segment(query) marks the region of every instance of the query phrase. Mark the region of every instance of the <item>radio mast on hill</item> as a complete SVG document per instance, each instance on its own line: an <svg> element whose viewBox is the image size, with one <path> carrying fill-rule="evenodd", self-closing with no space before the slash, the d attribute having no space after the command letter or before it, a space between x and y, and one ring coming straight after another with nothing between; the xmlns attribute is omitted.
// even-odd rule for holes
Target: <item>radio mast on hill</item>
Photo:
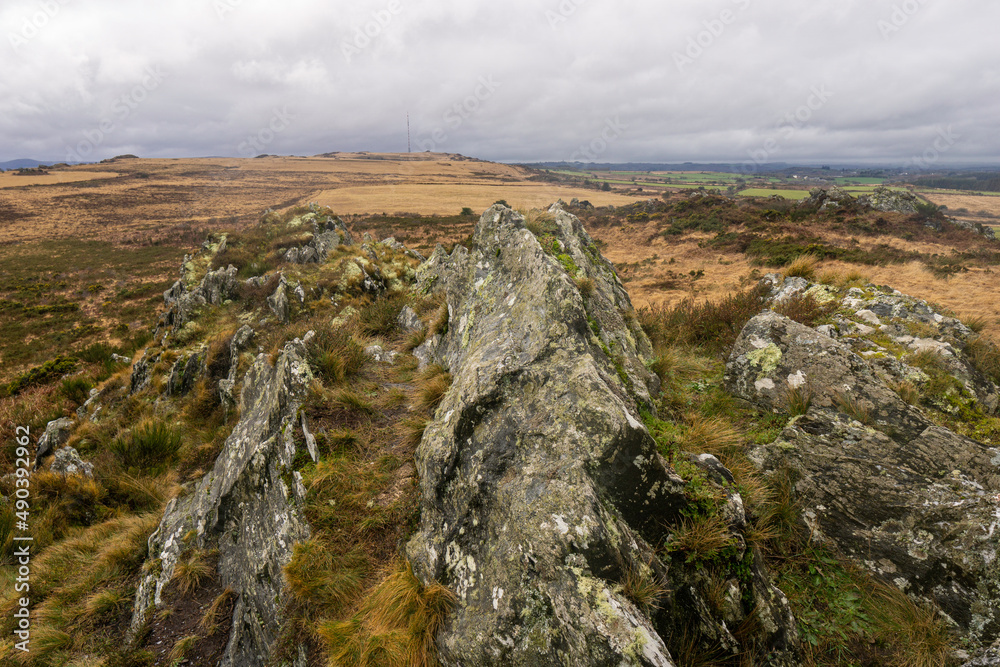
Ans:
<svg viewBox="0 0 1000 667"><path fill-rule="evenodd" d="M409 115L407 111L407 131L408 149L408 153L412 152L411 151L410 132L410 128Z"/></svg>

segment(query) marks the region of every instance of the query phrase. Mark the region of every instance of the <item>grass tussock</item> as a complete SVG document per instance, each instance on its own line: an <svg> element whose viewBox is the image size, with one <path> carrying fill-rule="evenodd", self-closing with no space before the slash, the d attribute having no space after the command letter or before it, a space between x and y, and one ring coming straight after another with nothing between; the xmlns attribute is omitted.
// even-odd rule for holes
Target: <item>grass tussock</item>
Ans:
<svg viewBox="0 0 1000 667"><path fill-rule="evenodd" d="M366 595L359 605L356 613L348 620L322 623L317 631L328 650L329 666L379 664L388 667L431 667L437 664L434 639L438 630L456 601L456 597L451 591L437 584L424 585L414 575L408 563L399 563L393 572Z"/></svg>
<svg viewBox="0 0 1000 667"><path fill-rule="evenodd" d="M1000 348L989 340L981 336L974 339L967 345L966 354L976 369L995 383L1000 385Z"/></svg>
<svg viewBox="0 0 1000 667"><path fill-rule="evenodd" d="M185 661L186 657L201 638L197 635L189 635L178 640L172 647L168 655L169 664L174 665L178 665Z"/></svg>
<svg viewBox="0 0 1000 667"><path fill-rule="evenodd" d="M894 587L883 584L875 589L868 597L867 602L871 606L873 619L878 624L878 637L894 650L895 658L891 664L909 667L936 667L946 663L951 652L951 637L946 625L931 607L917 604L903 593Z"/></svg>
<svg viewBox="0 0 1000 667"><path fill-rule="evenodd" d="M689 426L685 435L684 450L693 453L709 453L717 456L741 447L743 441L742 437L733 427L726 418L721 416L707 417L696 413L688 416Z"/></svg>
<svg viewBox="0 0 1000 667"><path fill-rule="evenodd" d="M160 511L143 515L116 518L77 532L72 536L48 547L33 559L31 589L33 608L32 658L38 664L48 664L71 647L76 652L95 652L114 649L109 639L99 633L91 634L85 631L101 616L113 613L127 613L132 597L131 586L147 556L147 539L159 523ZM14 599L4 601L0 614L0 630L7 636L12 632ZM13 657L14 653L0 649L0 663ZM36 641L40 635L47 638L43 641Z"/></svg>
<svg viewBox="0 0 1000 667"><path fill-rule="evenodd" d="M370 360L363 348L348 329L335 329L325 327L318 330L308 346L309 361L319 377L327 384L334 385L343 383L358 375Z"/></svg>
<svg viewBox="0 0 1000 667"><path fill-rule="evenodd" d="M398 317L406 303L406 295L384 295L376 298L362 308L359 313L359 327L362 333L369 336L388 336L396 333L398 329Z"/></svg>
<svg viewBox="0 0 1000 667"><path fill-rule="evenodd" d="M137 469L146 475L167 469L176 459L181 447L181 431L160 421L143 421L126 433L120 436L110 443L109 449L126 470Z"/></svg>
<svg viewBox="0 0 1000 667"><path fill-rule="evenodd" d="M371 567L370 559L358 549L340 555L318 539L314 538L295 545L290 563L285 567L286 579L293 594L301 605L308 607L315 613L323 612L328 615L337 615L344 612L361 592Z"/></svg>
<svg viewBox="0 0 1000 667"><path fill-rule="evenodd" d="M175 566L172 581L179 590L185 596L198 589L207 581L215 577L215 568L209 563L207 554L198 550L192 550L182 555Z"/></svg>
<svg viewBox="0 0 1000 667"><path fill-rule="evenodd" d="M723 517L719 514L714 514L710 516L685 517L668 538L666 548L669 553L683 553L686 562L709 561L716 557L725 549L733 545L734 539Z"/></svg>
<svg viewBox="0 0 1000 667"><path fill-rule="evenodd" d="M805 254L797 257L784 267L783 271L786 277L800 277L812 282L815 279L818 266L820 262L820 258L813 254Z"/></svg>
<svg viewBox="0 0 1000 667"><path fill-rule="evenodd" d="M786 403L788 412L792 417L805 415L810 408L813 398L813 392L808 386L803 385L798 387L789 387L786 393Z"/></svg>
<svg viewBox="0 0 1000 667"><path fill-rule="evenodd" d="M218 595L212 603L205 611L199 623L198 628L206 636L214 636L221 628L222 622L232 613L232 609L239 594L231 588L226 588L222 593Z"/></svg>
<svg viewBox="0 0 1000 667"><path fill-rule="evenodd" d="M834 396L833 401L835 406L839 411L861 423L867 425L873 424L873 419L871 409L851 394L843 393L839 393Z"/></svg>
<svg viewBox="0 0 1000 667"><path fill-rule="evenodd" d="M623 593L647 614L651 614L654 610L659 609L668 592L668 588L664 581L660 578L649 564L644 565L626 566L621 583Z"/></svg>
<svg viewBox="0 0 1000 667"><path fill-rule="evenodd" d="M759 286L724 297L718 301L706 301L700 304L688 299L671 308L657 307L640 309L637 314L641 324L656 349L680 346L699 347L714 355L722 355L731 349L744 325L764 308L765 289Z"/></svg>
<svg viewBox="0 0 1000 667"><path fill-rule="evenodd" d="M422 412L433 412L443 399L451 385L452 380L451 376L444 368L437 364L432 364L419 374L415 382L412 399L415 409Z"/></svg>

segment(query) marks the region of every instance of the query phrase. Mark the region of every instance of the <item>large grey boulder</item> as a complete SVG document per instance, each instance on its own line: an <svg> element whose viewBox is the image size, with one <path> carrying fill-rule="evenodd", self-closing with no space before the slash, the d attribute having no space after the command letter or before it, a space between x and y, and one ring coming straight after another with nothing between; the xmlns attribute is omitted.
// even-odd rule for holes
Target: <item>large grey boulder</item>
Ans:
<svg viewBox="0 0 1000 667"><path fill-rule="evenodd" d="M786 410L793 390L813 398L806 415L794 419L774 442L754 448L749 455L764 472L790 471L812 537L832 545L917 599L933 601L972 646L991 643L1000 633L1000 518L1000 451L933 424L921 409L908 405L883 383L869 364L848 345L767 310L750 321L739 336L726 368L726 386L736 395L766 409Z"/></svg>
<svg viewBox="0 0 1000 667"><path fill-rule="evenodd" d="M212 468L188 494L170 501L159 526L149 539L149 558L155 563L140 580L134 606L131 631L134 635L152 616L185 550L219 550L218 579L238 593L229 641L220 665L227 667L267 665L270 650L282 624L284 604L287 600L283 568L290 561L293 545L309 537L310 531L302 511L305 491L298 475L291 468L297 450L292 434L298 424L297 414L312 378L306 359L304 343L298 340L286 344L272 368L266 354L260 354L244 378L240 401L241 417Z"/></svg>
<svg viewBox="0 0 1000 667"><path fill-rule="evenodd" d="M428 342L426 353L449 370L454 379L416 453L423 499L420 529L406 547L409 559L421 580L440 582L457 592L459 602L436 639L442 665L673 665L664 641L672 620L697 626L718 645L738 646L723 621L681 606L672 595L661 613L650 613L625 596L622 583L629 572L644 572L663 581L676 581L651 546L662 544L686 503L683 481L667 467L639 418L656 383L643 364L650 343L632 317L629 299L615 273L574 217L554 207L555 224L541 239L553 252L548 254L517 213L499 204L486 211L475 230L472 252L459 245L450 256L439 248L419 271L421 287L444 291L449 313L448 331ZM794 624L781 595L758 575L753 593L767 635L779 650L794 641ZM745 520L735 493L733 521Z"/></svg>

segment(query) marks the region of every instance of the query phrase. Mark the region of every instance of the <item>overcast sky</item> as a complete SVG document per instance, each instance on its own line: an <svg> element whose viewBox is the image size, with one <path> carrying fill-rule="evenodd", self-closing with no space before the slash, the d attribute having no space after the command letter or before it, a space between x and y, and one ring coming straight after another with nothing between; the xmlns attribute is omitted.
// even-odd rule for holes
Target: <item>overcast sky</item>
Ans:
<svg viewBox="0 0 1000 667"><path fill-rule="evenodd" d="M406 151L408 111L414 151L431 149L502 161L879 161L892 165L940 166L958 162L1000 162L1000 3L995 0L670 0L663 2L628 0L354 0L162 0L139 3L104 0L2 0L0 20L0 159L96 160L128 152L144 157L251 156L261 153L310 155L330 151Z"/></svg>

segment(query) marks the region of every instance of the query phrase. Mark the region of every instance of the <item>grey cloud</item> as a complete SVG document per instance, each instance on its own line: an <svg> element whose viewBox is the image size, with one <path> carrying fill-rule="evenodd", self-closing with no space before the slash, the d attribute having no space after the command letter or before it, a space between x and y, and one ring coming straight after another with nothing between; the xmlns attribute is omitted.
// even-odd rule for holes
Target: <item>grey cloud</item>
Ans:
<svg viewBox="0 0 1000 667"><path fill-rule="evenodd" d="M23 0L0 8L0 158L65 159L67 151L90 147L86 159L100 159L125 151L149 156L244 155L247 138L264 134L268 153L312 154L334 150L405 150L405 112L421 145L498 160L571 159L583 146L598 145L602 160L744 160L772 138L777 160L878 160L901 162L924 150L940 128L951 126L961 137L947 153L948 160L996 160L1000 154L997 124L1000 47L991 33L1000 19L1000 5L982 0L817 1L739 0L610 3L605 0L515 0L511 2L372 0L351 3L287 0L278 6L263 0L173 0L134 6L103 0ZM791 128L782 120L808 106L816 86L833 93ZM277 109L295 116L279 133L270 129ZM626 128L610 140L602 139L608 121L617 118ZM162 81L149 87L149 68L163 72ZM482 80L499 82L485 95Z"/></svg>

